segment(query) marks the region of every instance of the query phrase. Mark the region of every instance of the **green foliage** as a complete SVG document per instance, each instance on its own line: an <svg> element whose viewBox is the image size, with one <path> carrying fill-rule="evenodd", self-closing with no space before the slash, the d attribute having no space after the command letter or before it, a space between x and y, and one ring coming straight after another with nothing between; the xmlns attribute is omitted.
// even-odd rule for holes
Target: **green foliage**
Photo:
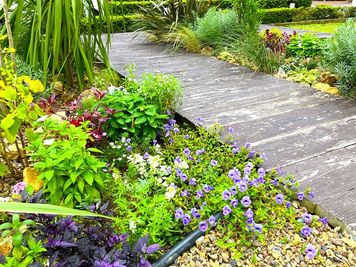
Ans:
<svg viewBox="0 0 356 267"><path fill-rule="evenodd" d="M356 97L356 28L356 23L354 19L349 19L346 23L340 26L336 32L333 37L332 37L326 41L326 46L323 50L325 64L329 70L337 75L338 82L337 83L338 87L342 94L347 96Z"/></svg>
<svg viewBox="0 0 356 267"><path fill-rule="evenodd" d="M317 69L313 69L309 70L307 68L303 67L300 67L294 70L291 70L287 72L288 80L291 80L295 82L302 83L310 85L312 85L318 82L320 78L320 73Z"/></svg>
<svg viewBox="0 0 356 267"><path fill-rule="evenodd" d="M79 127L72 125L67 122L61 122L46 118L43 123L37 124L43 131L39 133L33 133L31 137L28 149L32 152L31 157L35 161L34 167L40 174L38 178L43 180L45 196L49 199L51 204L66 206L71 207L86 200L90 202L100 199L100 195L99 190L104 188L103 179L105 175L102 169L106 164L95 157L92 152L97 153L101 152L94 148L85 148L90 135L86 131L86 124Z"/></svg>
<svg viewBox="0 0 356 267"><path fill-rule="evenodd" d="M272 74L277 72L283 61L284 57L282 53L273 53L273 51L265 47L264 39L256 33L251 33L235 43L230 49L231 52L236 54L237 61L255 70L261 71L263 72Z"/></svg>
<svg viewBox="0 0 356 267"><path fill-rule="evenodd" d="M289 7L288 0L259 0L261 8L270 9L270 8L274 8Z"/></svg>
<svg viewBox="0 0 356 267"><path fill-rule="evenodd" d="M97 15L91 0L80 1L62 0L47 1L35 0L21 0L17 1L17 5L12 14L13 19L14 39L15 46L32 67L42 69L46 79L49 72L53 77L63 72L68 83L73 86L77 83L80 88L83 88L84 79L86 76L91 84L93 81L93 64L98 57L106 66L110 66L105 45L101 37L102 32L110 33L111 28L110 23L110 10L107 0L102 1L98 1L99 10ZM110 34L107 39L107 45L110 40Z"/></svg>
<svg viewBox="0 0 356 267"><path fill-rule="evenodd" d="M6 267L13 267L18 266L23 267L28 266L36 260L46 249L42 247L41 241L36 241L32 234L30 230L30 226L35 224L35 222L31 220L27 220L21 221L20 217L17 213L12 216L12 222L6 222L0 225L1 238L0 245L5 244L11 242L13 246L11 253L6 259Z"/></svg>
<svg viewBox="0 0 356 267"><path fill-rule="evenodd" d="M128 72L128 79L125 80L124 83L125 88L130 92L138 93L141 96L145 98L146 103L158 106L157 107L157 112L160 114L165 114L168 110L179 109L183 95L183 90L182 85L179 80L172 75L145 73L142 76L139 81L135 81L134 69L134 65L129 65L125 68Z"/></svg>
<svg viewBox="0 0 356 267"><path fill-rule="evenodd" d="M211 1L201 0L169 0L164 2L155 3L153 9L142 8L143 13L138 24L141 29L153 35L159 36L168 32L175 28L178 24L185 25L189 23L194 21L196 17L199 17L206 13L211 5Z"/></svg>
<svg viewBox="0 0 356 267"><path fill-rule="evenodd" d="M225 46L237 38L241 36L243 30L240 26L237 16L236 12L232 10L217 10L212 8L201 18L197 18L195 29L195 33L197 38L202 46L210 46L214 47Z"/></svg>
<svg viewBox="0 0 356 267"><path fill-rule="evenodd" d="M273 23L280 23L296 21L315 20L325 19L342 18L352 17L355 16L356 7L342 7L320 6L315 7L304 7L289 9L291 8L281 8L265 9L261 9L259 12L262 18L262 23L268 24Z"/></svg>
<svg viewBox="0 0 356 267"><path fill-rule="evenodd" d="M342 23L340 22L330 22L324 23L326 22L320 22L322 23L318 23L298 24L293 24L287 25L285 26L290 28L304 30L315 32L332 33L334 33L337 29Z"/></svg>
<svg viewBox="0 0 356 267"><path fill-rule="evenodd" d="M301 35L299 34L294 36L290 39L290 43L287 48L287 54L292 55L290 56L307 57L314 57L320 55L322 51L323 42L325 42L323 40L312 34L305 34Z"/></svg>
<svg viewBox="0 0 356 267"><path fill-rule="evenodd" d="M242 27L245 33L249 32L253 32L257 31L260 23L260 17L258 12L259 6L259 2L255 0L230 0L232 3L233 9L236 11L237 17L238 22L240 27Z"/></svg>
<svg viewBox="0 0 356 267"><path fill-rule="evenodd" d="M42 70L34 68L34 67L25 62L20 56L16 55L16 70L17 76L28 76L32 78L30 79L43 81L44 79L44 74Z"/></svg>
<svg viewBox="0 0 356 267"><path fill-rule="evenodd" d="M163 122L167 117L167 115L159 113L159 107L156 105L146 103L146 99L138 93L127 93L117 90L106 95L102 101L105 107L107 107L116 111L105 124L108 136L114 140L119 136L125 133L129 133L131 136L143 138L155 139L157 132L163 124Z"/></svg>

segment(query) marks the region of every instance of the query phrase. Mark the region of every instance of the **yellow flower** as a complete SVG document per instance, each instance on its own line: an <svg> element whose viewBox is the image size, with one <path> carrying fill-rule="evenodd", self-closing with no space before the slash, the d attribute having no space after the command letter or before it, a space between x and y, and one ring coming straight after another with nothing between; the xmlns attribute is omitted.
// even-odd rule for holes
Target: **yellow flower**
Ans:
<svg viewBox="0 0 356 267"><path fill-rule="evenodd" d="M33 80L29 77L27 76L22 76L23 81L27 84L30 90L35 93L44 91L44 87L40 80Z"/></svg>

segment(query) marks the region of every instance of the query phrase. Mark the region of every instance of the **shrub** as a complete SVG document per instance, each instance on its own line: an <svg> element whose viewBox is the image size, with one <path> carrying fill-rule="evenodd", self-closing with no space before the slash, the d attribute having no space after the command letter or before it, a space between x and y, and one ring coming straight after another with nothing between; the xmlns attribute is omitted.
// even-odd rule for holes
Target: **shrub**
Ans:
<svg viewBox="0 0 356 267"><path fill-rule="evenodd" d="M326 41L326 46L323 50L325 64L330 71L336 74L338 79L337 85L342 94L347 96L356 97L356 38L355 40L356 32L356 22L350 18L348 21L339 27L333 37Z"/></svg>
<svg viewBox="0 0 356 267"><path fill-rule="evenodd" d="M32 152L31 156L34 161L34 167L40 174L38 178L42 180L45 195L49 200L51 204L73 207L75 204L87 201L91 202L100 199L100 189L104 188L103 179L105 175L103 169L107 163L98 160L91 152L101 152L93 148L86 148L89 135L86 131L87 124L77 127L66 121L61 122L48 118L41 122L37 123L41 130L40 133L33 133L29 142L28 150Z"/></svg>
<svg viewBox="0 0 356 267"><path fill-rule="evenodd" d="M307 57L314 57L320 55L322 51L322 48L323 40L312 34L305 34L301 35L296 35L291 38L290 43L287 48L287 53L292 56Z"/></svg>
<svg viewBox="0 0 356 267"><path fill-rule="evenodd" d="M248 32L253 32L257 31L260 23L260 19L258 11L259 6L259 2L254 0L231 0L233 9L236 13L239 26L245 33Z"/></svg>
<svg viewBox="0 0 356 267"><path fill-rule="evenodd" d="M311 7L307 8L304 7L291 9L289 8L262 9L259 11L262 17L262 23L268 24L273 23L280 23L296 21L309 20L315 20L336 18L340 18L351 17L355 16L356 7L340 7L320 6L315 7Z"/></svg>
<svg viewBox="0 0 356 267"><path fill-rule="evenodd" d="M264 32L262 36L266 47L270 49L275 53L280 53L285 54L286 52L286 48L289 44L291 39L291 35L284 32L283 34L279 29L275 29L271 28L273 29L268 29Z"/></svg>
<svg viewBox="0 0 356 267"><path fill-rule="evenodd" d="M238 21L235 11L229 10L223 10L210 9L202 18L198 18L196 23L195 32L197 38L202 46L213 46L211 47L225 46L232 41L242 34L242 30Z"/></svg>
<svg viewBox="0 0 356 267"><path fill-rule="evenodd" d="M270 8L274 8L289 7L290 3L295 3L296 5L296 7L310 7L312 3L312 0L260 0L260 2L261 8L270 9Z"/></svg>

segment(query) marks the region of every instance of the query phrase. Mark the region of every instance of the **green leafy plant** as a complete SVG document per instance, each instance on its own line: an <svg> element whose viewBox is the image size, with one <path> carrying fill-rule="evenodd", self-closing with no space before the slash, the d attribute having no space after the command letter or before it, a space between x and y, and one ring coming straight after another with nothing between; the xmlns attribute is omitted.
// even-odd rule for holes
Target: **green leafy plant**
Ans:
<svg viewBox="0 0 356 267"><path fill-rule="evenodd" d="M42 252L46 251L46 249L42 247L42 241L36 241L31 232L29 228L30 226L35 224L35 222L31 220L26 220L22 221L17 213L12 216L12 222L6 222L0 225L0 231L2 232L0 241L0 245L4 244L9 243L13 246L11 253L6 259L6 266L22 266L24 267L29 265L35 261L39 257Z"/></svg>
<svg viewBox="0 0 356 267"><path fill-rule="evenodd" d="M138 24L139 28L159 38L164 38L164 34L170 31L180 24L186 24L194 21L195 18L201 16L206 13L211 5L211 1L201 0L167 0L154 4L154 8L142 8L142 14L139 19Z"/></svg>
<svg viewBox="0 0 356 267"><path fill-rule="evenodd" d="M290 43L287 48L287 54L292 56L307 57L313 57L317 56L321 54L323 41L315 35L311 34L304 34L302 35L295 35L291 37L290 42Z"/></svg>
<svg viewBox="0 0 356 267"><path fill-rule="evenodd" d="M329 70L337 75L338 80L337 83L339 90L340 88L341 93L347 96L355 97L356 95L356 41L355 37L356 33L356 24L355 20L350 19L344 24L339 27L334 36L326 41L326 46L323 50L324 59L324 63Z"/></svg>
<svg viewBox="0 0 356 267"><path fill-rule="evenodd" d="M114 139L123 134L128 133L133 136L137 137L155 139L157 132L163 124L163 121L169 116L159 113L159 107L156 105L147 103L144 97L137 93L126 93L120 90L116 90L107 94L102 101L104 106L114 111L114 112L105 124L108 136ZM106 112L107 109L102 111L102 112Z"/></svg>
<svg viewBox="0 0 356 267"><path fill-rule="evenodd" d="M111 24L110 19L110 10L108 0L98 1L98 10L94 8L93 1L89 0L82 1L58 0L48 1L34 0L21 0L16 2L16 6L12 13L15 46L24 57L30 65L36 68L41 68L45 75L46 80L48 72L55 76L63 72L68 83L73 87L76 83L82 88L86 76L91 84L93 81L93 66L97 57L108 67L109 63L106 47L110 39ZM105 45L101 37L102 32L107 32L108 34ZM10 0L10 5L16 1Z"/></svg>
<svg viewBox="0 0 356 267"><path fill-rule="evenodd" d="M90 136L86 129L87 123L77 127L65 121L59 122L48 118L36 126L41 127L42 133L33 133L28 148L34 161L34 167L40 174L38 178L43 180L44 186L43 186L45 195L51 204L60 205L71 207L78 203L86 201L94 201L100 199L100 194L99 190L104 187L103 180L105 174L102 169L105 167L106 163L99 160L91 153L100 153L100 151L94 148L86 148L87 142Z"/></svg>
<svg viewBox="0 0 356 267"><path fill-rule="evenodd" d="M39 80L33 80L27 76L17 76L14 67L15 62L11 59L14 54L14 49L5 48L0 51L1 54L0 59L0 103L0 147L2 159L13 176L19 176L20 171L17 166L12 163L9 156L11 154L10 145L13 144L15 149L16 158L19 158L23 168L29 165L28 163L26 155L23 149L25 146L25 129L43 113L37 105L33 103L33 98L32 93L42 92L45 89ZM0 41L5 40L7 36L1 36Z"/></svg>
<svg viewBox="0 0 356 267"><path fill-rule="evenodd" d="M310 85L312 85L318 82L319 82L320 77L321 75L319 70L315 69L313 69L309 70L303 67L299 68L296 68L298 69L288 71L287 74L288 78L286 79L292 80L295 82L302 83Z"/></svg>

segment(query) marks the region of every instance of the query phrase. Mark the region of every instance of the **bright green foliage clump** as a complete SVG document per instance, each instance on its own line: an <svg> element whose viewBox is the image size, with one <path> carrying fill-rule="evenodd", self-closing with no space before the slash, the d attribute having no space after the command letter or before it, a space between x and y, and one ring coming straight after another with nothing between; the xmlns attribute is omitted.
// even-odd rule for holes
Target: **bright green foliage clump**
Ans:
<svg viewBox="0 0 356 267"><path fill-rule="evenodd" d="M290 43L287 48L287 54L292 55L290 56L307 57L314 57L320 55L322 50L323 40L314 35L310 34L304 34L302 35L295 35L291 37Z"/></svg>
<svg viewBox="0 0 356 267"><path fill-rule="evenodd" d="M343 94L352 97L356 97L356 28L356 24L355 20L350 19L344 24L339 27L334 36L327 41L325 49L323 51L326 66L333 72L337 75L338 81L338 86Z"/></svg>
<svg viewBox="0 0 356 267"><path fill-rule="evenodd" d="M44 181L44 191L47 195L51 204L67 206L72 208L75 204L88 201L91 202L100 199L100 194L98 190L104 188L103 179L105 175L103 169L106 164L95 157L92 152L101 152L94 148L86 148L87 142L89 135L86 131L86 125L76 127L65 121L61 122L48 118L40 124L39 133L32 133L30 143L28 150L32 152L31 157L35 162L34 167L40 174L38 178Z"/></svg>

